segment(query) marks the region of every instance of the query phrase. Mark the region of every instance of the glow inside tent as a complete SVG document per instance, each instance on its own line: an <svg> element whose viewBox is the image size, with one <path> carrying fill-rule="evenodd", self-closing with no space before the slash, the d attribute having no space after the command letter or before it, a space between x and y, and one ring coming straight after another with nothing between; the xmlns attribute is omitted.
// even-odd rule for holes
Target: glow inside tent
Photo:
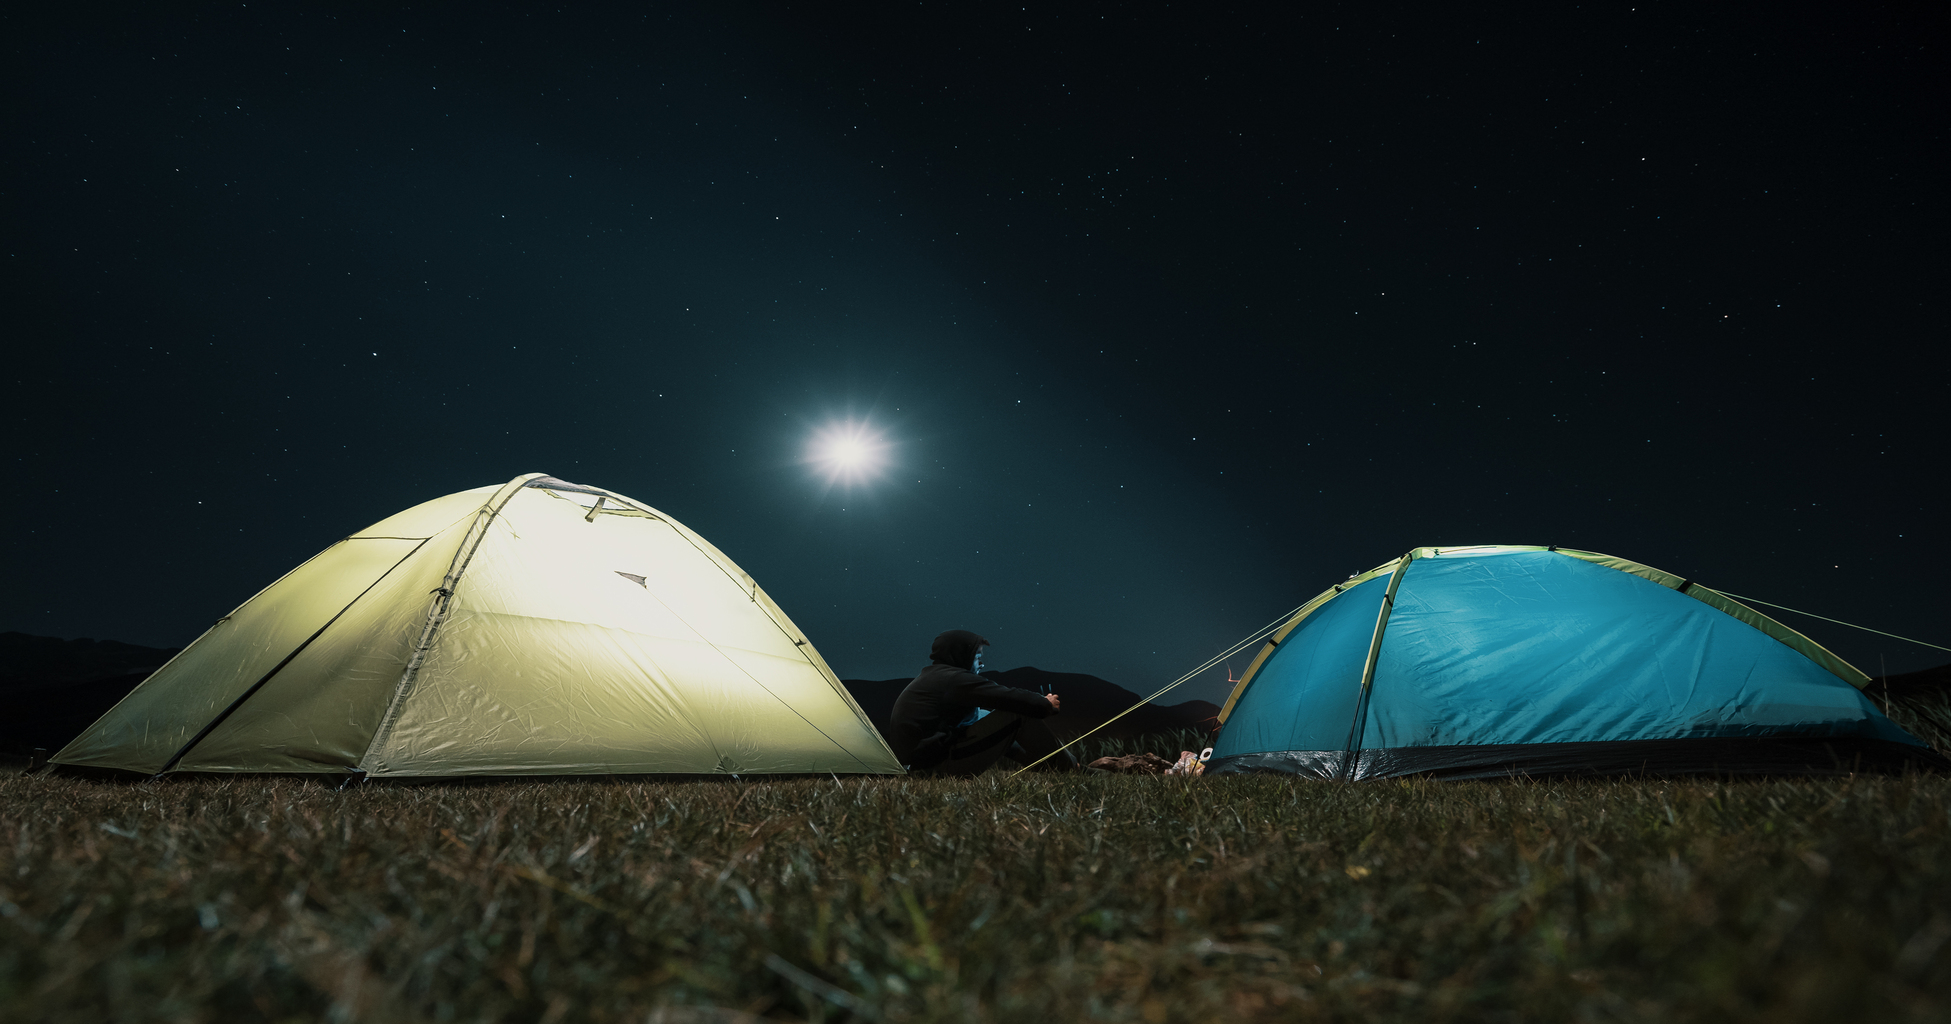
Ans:
<svg viewBox="0 0 1951 1024"><path fill-rule="evenodd" d="M54 763L155 774L174 772L364 773L371 776L559 775L621 773L900 773L894 755L804 635L749 575L707 541L665 514L614 492L532 474L424 502L345 538L293 570L222 619L51 759Z"/></svg>

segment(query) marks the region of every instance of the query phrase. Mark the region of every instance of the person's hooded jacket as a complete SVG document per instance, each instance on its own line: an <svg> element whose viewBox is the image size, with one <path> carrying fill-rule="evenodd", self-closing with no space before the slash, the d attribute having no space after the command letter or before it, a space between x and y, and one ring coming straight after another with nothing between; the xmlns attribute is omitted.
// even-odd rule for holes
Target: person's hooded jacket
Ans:
<svg viewBox="0 0 1951 1024"><path fill-rule="evenodd" d="M975 633L954 629L936 637L931 652L931 663L899 694L890 717L888 742L901 763L912 768L929 768L946 759L954 742L956 729L978 709L1013 713L1030 718L1045 718L1056 711L1041 693L1003 685L974 673L973 666L978 650L989 641Z"/></svg>

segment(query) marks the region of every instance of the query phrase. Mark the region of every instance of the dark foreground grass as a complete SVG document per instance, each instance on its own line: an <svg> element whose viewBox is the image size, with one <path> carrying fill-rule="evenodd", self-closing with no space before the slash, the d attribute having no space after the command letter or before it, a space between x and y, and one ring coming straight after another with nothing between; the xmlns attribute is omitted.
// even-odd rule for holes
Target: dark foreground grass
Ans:
<svg viewBox="0 0 1951 1024"><path fill-rule="evenodd" d="M284 778L113 785L40 777L0 777L0 1017L8 1021L206 1020L733 1021L764 1018L909 1021L1454 1020L1942 1021L1951 1007L1950 779L1326 784L1277 778L987 777L973 781L586 782L334 789Z"/></svg>

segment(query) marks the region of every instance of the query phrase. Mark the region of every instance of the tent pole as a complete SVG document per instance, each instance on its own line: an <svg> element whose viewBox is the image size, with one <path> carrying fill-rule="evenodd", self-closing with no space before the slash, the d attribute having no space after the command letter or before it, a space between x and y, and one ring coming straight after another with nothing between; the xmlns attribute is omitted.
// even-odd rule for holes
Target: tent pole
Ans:
<svg viewBox="0 0 1951 1024"><path fill-rule="evenodd" d="M1359 759L1359 748L1375 671L1388 619L1392 612L1395 596L1408 567L1418 552L1413 549L1400 558L1393 572L1381 604L1364 665L1355 713L1352 720L1342 771L1344 781L1354 781Z"/></svg>
<svg viewBox="0 0 1951 1024"><path fill-rule="evenodd" d="M435 596L420 634L382 718L357 766L363 773L390 733L402 706L433 643L434 638L447 616L455 591L479 547L485 540L490 526L510 501L532 481L546 474L534 473L518 477L506 484L477 511L474 522L457 547L441 585L432 592Z"/></svg>

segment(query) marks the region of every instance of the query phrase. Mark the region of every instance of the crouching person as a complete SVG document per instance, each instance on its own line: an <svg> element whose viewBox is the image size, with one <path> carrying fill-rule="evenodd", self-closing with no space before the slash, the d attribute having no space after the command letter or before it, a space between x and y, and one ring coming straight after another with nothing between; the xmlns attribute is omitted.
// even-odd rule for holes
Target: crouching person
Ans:
<svg viewBox="0 0 1951 1024"><path fill-rule="evenodd" d="M902 692L893 706L888 740L895 754L910 771L920 774L977 775L1007 755L1025 766L1055 751L1056 755L1038 766L1040 770L1066 771L1077 765L1041 720L1059 712L1060 697L1007 686L978 675L980 656L989 641L975 633L952 629L934 638L930 663Z"/></svg>

